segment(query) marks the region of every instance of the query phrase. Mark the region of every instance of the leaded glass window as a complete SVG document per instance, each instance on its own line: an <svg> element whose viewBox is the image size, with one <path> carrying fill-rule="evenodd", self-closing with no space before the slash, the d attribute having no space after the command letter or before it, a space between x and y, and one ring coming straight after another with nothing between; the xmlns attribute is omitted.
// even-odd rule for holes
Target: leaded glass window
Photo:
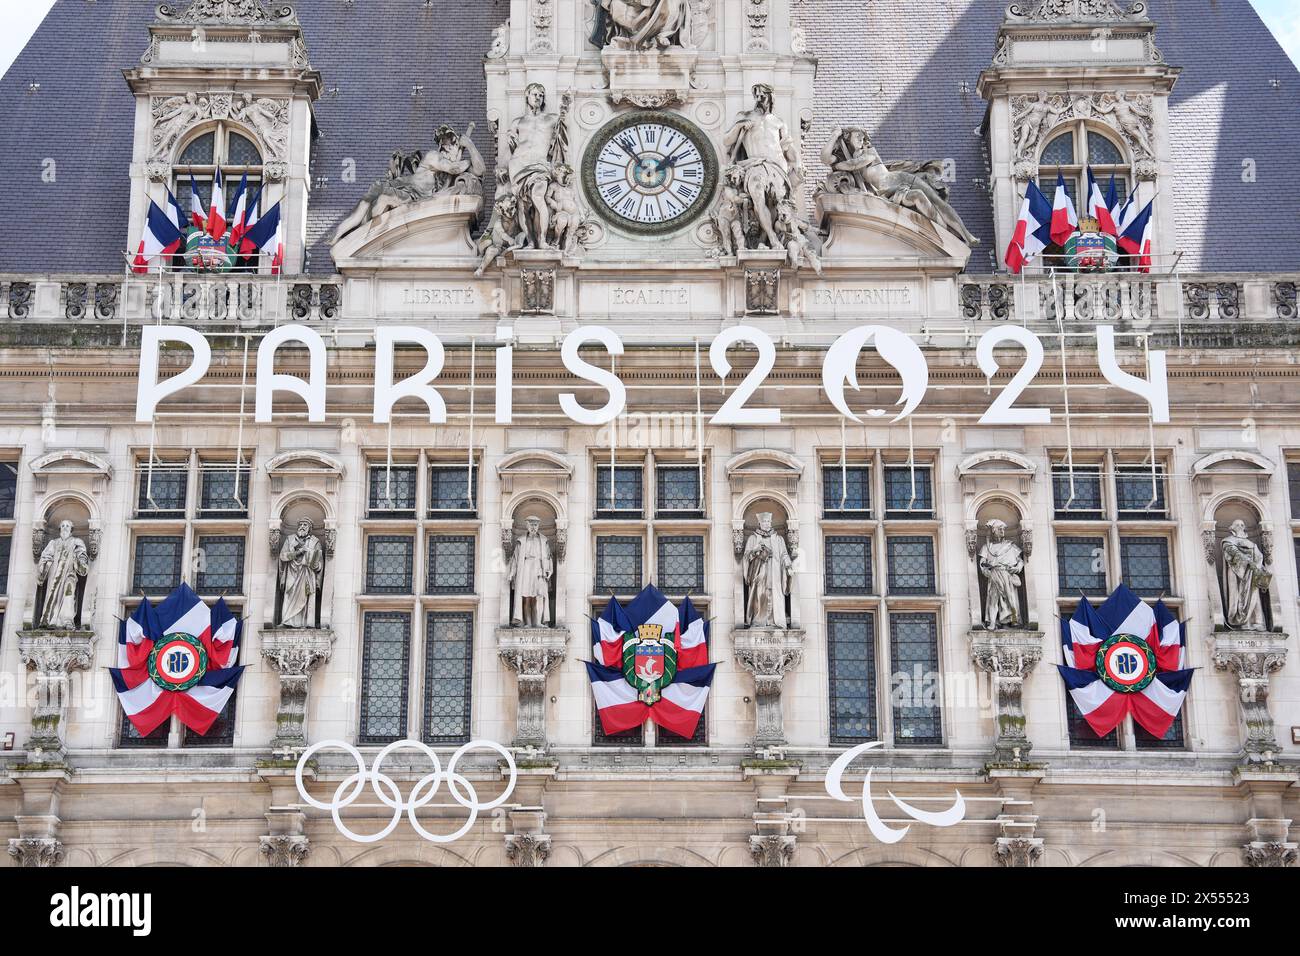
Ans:
<svg viewBox="0 0 1300 956"><path fill-rule="evenodd" d="M701 594L704 590L704 538L700 536L660 536L658 540L658 587L666 594Z"/></svg>
<svg viewBox="0 0 1300 956"><path fill-rule="evenodd" d="M823 470L823 510L825 516L864 518L871 516L870 467L865 465L824 465Z"/></svg>
<svg viewBox="0 0 1300 956"><path fill-rule="evenodd" d="M598 465L596 469L596 516L600 518L641 518L643 513L643 470L641 466L617 466L613 468L613 487L611 496L611 465Z"/></svg>
<svg viewBox="0 0 1300 956"><path fill-rule="evenodd" d="M1287 462L1287 474L1291 519L1300 521L1300 462Z"/></svg>
<svg viewBox="0 0 1300 956"><path fill-rule="evenodd" d="M938 702L941 691L938 658L937 619L934 613L891 613L889 617L894 731L895 745L942 745L941 715Z"/></svg>
<svg viewBox="0 0 1300 956"><path fill-rule="evenodd" d="M474 517L477 512L477 489L478 467L468 468L464 465L438 465L429 467L429 518L447 518Z"/></svg>
<svg viewBox="0 0 1300 956"><path fill-rule="evenodd" d="M468 740L470 735L471 677L473 646L473 614L469 612L429 612L426 617L424 719L424 742L429 743L460 743Z"/></svg>
<svg viewBox="0 0 1300 956"><path fill-rule="evenodd" d="M1053 465L1052 477L1055 517L1062 520L1097 520L1104 517L1103 508L1100 467L1075 465L1072 471L1064 464Z"/></svg>
<svg viewBox="0 0 1300 956"><path fill-rule="evenodd" d="M1134 721L1135 747L1139 750L1178 750L1186 748L1183 712L1181 709L1163 738L1157 738L1148 732L1138 723Z"/></svg>
<svg viewBox="0 0 1300 956"><path fill-rule="evenodd" d="M403 466L395 465L390 468L386 465L372 465L369 469L368 516L374 518L413 518L416 510L417 467L408 465Z"/></svg>
<svg viewBox="0 0 1300 956"><path fill-rule="evenodd" d="M239 536L203 536L198 538L198 553L196 557L196 590L201 594L242 593L244 573L245 539Z"/></svg>
<svg viewBox="0 0 1300 956"><path fill-rule="evenodd" d="M701 472L699 466L662 466L656 469L656 513L658 517L670 518L677 517L701 517L703 513L701 498Z"/></svg>
<svg viewBox="0 0 1300 956"><path fill-rule="evenodd" d="M7 590L10 562L12 539L10 535L0 536L0 594L7 594Z"/></svg>
<svg viewBox="0 0 1300 956"><path fill-rule="evenodd" d="M1121 537L1120 542L1122 581L1139 596L1159 597L1171 593L1171 581L1168 540L1162 537Z"/></svg>
<svg viewBox="0 0 1300 956"><path fill-rule="evenodd" d="M1067 720L1070 746L1075 749L1117 749L1119 744L1118 727L1103 737L1098 737L1079 710L1068 690L1066 694Z"/></svg>
<svg viewBox="0 0 1300 956"><path fill-rule="evenodd" d="M362 676L359 743L389 743L404 738L407 733L407 704L411 615L406 612L368 612L364 615Z"/></svg>
<svg viewBox="0 0 1300 956"><path fill-rule="evenodd" d="M233 465L226 467L204 465L201 469L201 517L224 516L243 516L248 514L249 488L249 469L247 465L238 468Z"/></svg>
<svg viewBox="0 0 1300 956"><path fill-rule="evenodd" d="M0 520L9 520L15 518L16 491L18 468L18 463L10 461L0 462Z"/></svg>
<svg viewBox="0 0 1300 956"><path fill-rule="evenodd" d="M900 595L915 595L934 594L936 590L936 581L933 538L926 536L892 536L887 538L888 584L889 593Z"/></svg>
<svg viewBox="0 0 1300 956"><path fill-rule="evenodd" d="M1115 480L1118 516L1121 521L1130 518L1161 519L1167 515L1164 469L1160 466L1156 466L1154 483L1150 466L1118 468Z"/></svg>
<svg viewBox="0 0 1300 956"><path fill-rule="evenodd" d="M644 726L641 725L614 735L605 735L598 712L593 705L592 742L594 746L641 746L644 742Z"/></svg>
<svg viewBox="0 0 1300 956"><path fill-rule="evenodd" d="M426 594L469 594L474 592L474 555L475 537L469 536L430 535L427 542L427 571Z"/></svg>
<svg viewBox="0 0 1300 956"><path fill-rule="evenodd" d="M885 518L927 518L933 516L934 509L932 483L932 469L928 467L902 465L885 467Z"/></svg>
<svg viewBox="0 0 1300 956"><path fill-rule="evenodd" d="M828 658L830 698L830 739L833 744L854 744L878 739L876 703L875 643L875 615L869 612L832 612L827 614Z"/></svg>
<svg viewBox="0 0 1300 956"><path fill-rule="evenodd" d="M642 538L633 536L602 536L596 538L596 571L595 592L599 594L637 594L643 587L642 559Z"/></svg>
<svg viewBox="0 0 1300 956"><path fill-rule="evenodd" d="M151 595L167 595L181 583L183 562L184 537L179 535L163 536L141 536L136 539L132 588L133 593Z"/></svg>
<svg viewBox="0 0 1300 956"><path fill-rule="evenodd" d="M864 595L872 593L872 560L870 535L826 536L825 558L826 590L827 594L853 594Z"/></svg>
<svg viewBox="0 0 1300 956"><path fill-rule="evenodd" d="M221 713L210 727L206 735L200 735L192 731L187 727L183 727L182 747L233 747L238 693L237 687Z"/></svg>
<svg viewBox="0 0 1300 956"><path fill-rule="evenodd" d="M366 594L412 594L414 537L405 535L374 535L367 538Z"/></svg>
<svg viewBox="0 0 1300 956"><path fill-rule="evenodd" d="M184 517L186 505L186 490L189 468L184 464L154 462L152 469L146 461L140 464L138 474L138 490L137 513L139 517Z"/></svg>
<svg viewBox="0 0 1300 956"><path fill-rule="evenodd" d="M1106 577L1105 546L1103 537L1057 537L1057 553L1059 594L1070 596L1081 593L1092 596L1105 596L1108 592Z"/></svg>
<svg viewBox="0 0 1300 956"><path fill-rule="evenodd" d="M141 736L128 717L123 711L120 715L120 723L118 747L131 749L138 748L166 748L169 741L171 719L165 720L147 736Z"/></svg>
<svg viewBox="0 0 1300 956"><path fill-rule="evenodd" d="M1295 554L1297 569L1300 573L1300 537L1293 538L1293 546Z"/></svg>

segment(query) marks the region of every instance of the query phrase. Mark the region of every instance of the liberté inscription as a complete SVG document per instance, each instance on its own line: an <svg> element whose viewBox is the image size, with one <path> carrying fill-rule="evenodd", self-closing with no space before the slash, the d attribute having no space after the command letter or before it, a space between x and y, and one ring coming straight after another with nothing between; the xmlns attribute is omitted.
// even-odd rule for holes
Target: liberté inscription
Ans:
<svg viewBox="0 0 1300 956"><path fill-rule="evenodd" d="M458 288L420 287L403 289L401 304L407 306L470 306L478 303L474 287L467 286Z"/></svg>

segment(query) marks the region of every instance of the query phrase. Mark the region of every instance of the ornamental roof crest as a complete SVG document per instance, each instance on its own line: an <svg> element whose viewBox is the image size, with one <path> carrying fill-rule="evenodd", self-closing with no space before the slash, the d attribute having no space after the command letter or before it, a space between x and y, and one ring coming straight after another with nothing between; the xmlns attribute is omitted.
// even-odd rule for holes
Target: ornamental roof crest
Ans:
<svg viewBox="0 0 1300 956"><path fill-rule="evenodd" d="M194 0L182 11L171 4L163 3L157 7L156 16L159 23L218 25L297 25L298 21L294 7L287 5L268 7L259 0Z"/></svg>
<svg viewBox="0 0 1300 956"><path fill-rule="evenodd" d="M1146 2L1132 2L1125 11L1113 0L1025 0L1025 2L1014 2L1009 5L1006 12L1007 21L1058 23L1145 21L1149 20Z"/></svg>

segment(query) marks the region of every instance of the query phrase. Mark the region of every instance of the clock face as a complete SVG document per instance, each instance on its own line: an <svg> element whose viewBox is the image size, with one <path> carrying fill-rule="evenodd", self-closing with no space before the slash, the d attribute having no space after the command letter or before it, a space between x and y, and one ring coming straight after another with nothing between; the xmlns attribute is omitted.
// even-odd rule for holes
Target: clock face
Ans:
<svg viewBox="0 0 1300 956"><path fill-rule="evenodd" d="M697 128L676 114L636 112L616 119L597 134L587 152L584 167L584 185L590 202L607 220L630 231L646 234L661 234L681 228L703 212L711 200L717 180L717 164L706 137Z"/></svg>

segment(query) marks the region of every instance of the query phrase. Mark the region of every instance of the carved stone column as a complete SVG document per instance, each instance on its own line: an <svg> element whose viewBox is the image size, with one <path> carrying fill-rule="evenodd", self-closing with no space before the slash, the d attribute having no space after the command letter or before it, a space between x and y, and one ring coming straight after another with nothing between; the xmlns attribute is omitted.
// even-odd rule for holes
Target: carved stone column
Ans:
<svg viewBox="0 0 1300 956"><path fill-rule="evenodd" d="M73 670L90 668L96 637L92 631L52 630L23 630L18 632L20 660L36 672L36 705L33 711L30 737L25 745L30 761L38 763L61 763L65 753L64 725L70 694L70 675Z"/></svg>
<svg viewBox="0 0 1300 956"><path fill-rule="evenodd" d="M801 663L806 632L800 629L739 628L733 631L733 648L737 662L754 676L756 695L756 726L754 745L756 749L786 744L781 697L784 677Z"/></svg>
<svg viewBox="0 0 1300 956"><path fill-rule="evenodd" d="M1256 763L1237 768L1233 775L1237 787L1248 795L1251 816L1246 825L1249 841L1243 846L1244 862L1250 867L1294 867L1300 859L1300 847L1291 834L1291 819L1284 815L1287 795L1300 781L1300 770L1281 763L1262 764Z"/></svg>
<svg viewBox="0 0 1300 956"><path fill-rule="evenodd" d="M271 743L273 751L303 750L308 746L305 731L306 710L311 672L317 666L330 660L335 636L330 629L264 629L261 633L261 655L278 672L280 683L280 699L276 717L277 732Z"/></svg>
<svg viewBox="0 0 1300 956"><path fill-rule="evenodd" d="M568 632L559 628L522 628L500 627L497 631L498 654L503 663L517 674L518 700L515 746L545 750L547 745L545 724L547 675L565 658L568 639Z"/></svg>
<svg viewBox="0 0 1300 956"><path fill-rule="evenodd" d="M992 676L997 725L994 762L1000 765L1017 765L1025 762L1033 745L1026 733L1026 721L1022 704L1024 679L1042 658L1042 632L1018 630L971 630L969 634L973 662L982 671Z"/></svg>
<svg viewBox="0 0 1300 956"><path fill-rule="evenodd" d="M744 777L754 785L755 805L754 818L756 833L749 838L749 851L756 865L760 867L785 867L791 865L797 846L797 833L802 832L802 816L791 812L783 800L802 769L799 764L780 759L778 750L775 755L769 752L764 758L742 762Z"/></svg>
<svg viewBox="0 0 1300 956"><path fill-rule="evenodd" d="M1004 867L1033 867L1042 858L1044 841L1036 836L1038 817L1033 811L1033 790L1043 778L1045 772L1040 768L1019 769L1004 767L990 767L986 772L990 782L995 784L1004 801L1002 809L997 818L999 832L993 846L995 862Z"/></svg>
<svg viewBox="0 0 1300 956"><path fill-rule="evenodd" d="M60 836L59 805L63 789L71 778L67 767L32 765L22 769L12 769L8 775L20 788L19 812L13 817L19 836L8 841L8 852L18 865L24 867L51 867L60 864L64 857L64 846Z"/></svg>
<svg viewBox="0 0 1300 956"><path fill-rule="evenodd" d="M301 798L297 790L295 775L296 760L258 762L257 772L262 781L269 787L271 795L268 811L265 815L268 825L267 833L259 837L259 852L268 867L296 867L302 865L311 852L310 842L305 833L306 816L301 808ZM309 783L315 780L316 767L313 759L304 768L304 780Z"/></svg>
<svg viewBox="0 0 1300 956"><path fill-rule="evenodd" d="M1231 671L1237 678L1239 685L1239 699L1247 733L1244 749L1247 763L1274 763L1280 748L1275 736L1274 722L1267 704L1270 686L1270 675L1283 667L1287 654L1287 635L1279 632L1239 632L1216 633L1213 657L1216 668Z"/></svg>

